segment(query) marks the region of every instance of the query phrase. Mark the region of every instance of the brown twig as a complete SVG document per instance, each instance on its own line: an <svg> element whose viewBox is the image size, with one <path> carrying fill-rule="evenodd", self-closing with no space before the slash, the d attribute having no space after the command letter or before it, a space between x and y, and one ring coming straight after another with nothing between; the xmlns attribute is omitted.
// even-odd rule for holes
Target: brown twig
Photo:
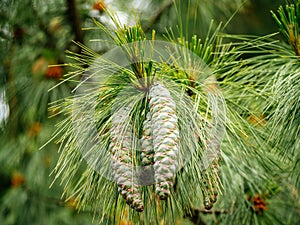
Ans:
<svg viewBox="0 0 300 225"><path fill-rule="evenodd" d="M72 28L73 31L75 35L75 42L78 42L83 44L84 34L81 28L81 22L80 17L76 4L76 0L67 0L67 11Z"/></svg>

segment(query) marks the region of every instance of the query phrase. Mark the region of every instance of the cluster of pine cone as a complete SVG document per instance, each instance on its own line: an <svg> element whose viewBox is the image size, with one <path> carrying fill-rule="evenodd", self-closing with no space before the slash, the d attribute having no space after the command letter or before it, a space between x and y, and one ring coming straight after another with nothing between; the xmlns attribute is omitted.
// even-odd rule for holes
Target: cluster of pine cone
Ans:
<svg viewBox="0 0 300 225"><path fill-rule="evenodd" d="M155 83L150 87L148 92L149 110L143 123L143 135L141 139L141 165L145 167L148 166L153 166L154 171L155 191L158 197L162 200L166 200L171 194L171 190L173 186L175 175L178 169L178 160L180 144L179 134L178 119L176 115L176 105L167 88L163 85L159 83ZM129 109L125 107L115 112L112 116L112 128L110 134L110 148L112 163L112 167L118 188L118 192L122 195L128 205L135 210L139 212L143 211L144 207L140 191L137 182L133 165L132 149L134 138L132 125L129 120ZM204 194L208 209L216 200L215 189L212 194L209 190ZM207 189L211 189L208 184Z"/></svg>

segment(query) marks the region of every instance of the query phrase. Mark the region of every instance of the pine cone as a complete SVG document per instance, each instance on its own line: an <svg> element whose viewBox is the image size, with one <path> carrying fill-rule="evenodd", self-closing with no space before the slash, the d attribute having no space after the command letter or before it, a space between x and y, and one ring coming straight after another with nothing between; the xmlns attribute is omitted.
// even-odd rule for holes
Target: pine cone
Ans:
<svg viewBox="0 0 300 225"><path fill-rule="evenodd" d="M209 168L208 168L204 171L203 172L201 176L202 176L203 187L202 188L202 192L204 200L204 207L208 210L210 210L213 206L213 205L217 200L218 193L219 171L219 159L215 159L212 163Z"/></svg>
<svg viewBox="0 0 300 225"><path fill-rule="evenodd" d="M156 186L156 192L160 198L160 199L165 200L170 194L170 190L173 185L174 178L178 165L177 158L179 151L179 138L178 119L176 115L176 107L175 103L171 97L169 92L163 85L159 84L154 84L150 89L149 93L150 103L150 107L152 130L153 137L154 155L154 166Z"/></svg>
<svg viewBox="0 0 300 225"><path fill-rule="evenodd" d="M132 127L130 122L128 126L124 126L126 120L128 120L128 109L124 108L116 112L112 117L112 125L110 134L111 138L110 148L112 156L112 167L114 171L114 175L118 186L118 191L125 199L127 204L134 209L139 212L143 211L144 209L143 203L141 197L138 186L136 183L133 172L132 155L131 151L133 138L132 131Z"/></svg>
<svg viewBox="0 0 300 225"><path fill-rule="evenodd" d="M151 116L149 112L148 112L146 116L146 120L143 123L143 136L141 140L142 149L141 158L142 162L142 166L153 165L154 163L154 151L153 146L152 133Z"/></svg>

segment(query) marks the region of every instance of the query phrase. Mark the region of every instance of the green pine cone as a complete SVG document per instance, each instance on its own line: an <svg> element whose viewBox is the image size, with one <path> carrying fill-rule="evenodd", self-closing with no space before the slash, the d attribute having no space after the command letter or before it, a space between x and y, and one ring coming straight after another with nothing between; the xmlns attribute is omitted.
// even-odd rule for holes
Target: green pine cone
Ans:
<svg viewBox="0 0 300 225"><path fill-rule="evenodd" d="M125 127L123 126L124 122L129 118L126 116L128 113L126 109L120 109L117 113L113 114L112 119L112 125L110 133L111 141L110 146L112 162L112 167L114 172L114 176L116 180L118 187L118 191L123 197L128 205L132 208L139 212L143 211L144 209L143 203L141 197L138 186L135 181L133 173L132 155L131 150L133 138L132 131L132 127L130 123Z"/></svg>
<svg viewBox="0 0 300 225"><path fill-rule="evenodd" d="M154 151L153 146L152 133L151 116L149 112L148 112L146 116L146 120L143 123L143 136L141 140L142 150L141 156L142 166L153 165L154 163Z"/></svg>
<svg viewBox="0 0 300 225"><path fill-rule="evenodd" d="M212 196L213 198L211 184L207 171L203 171L203 174L201 175L203 184L202 189L203 198L204 202L203 204L204 204L205 209L210 210L213 206L213 201Z"/></svg>
<svg viewBox="0 0 300 225"><path fill-rule="evenodd" d="M176 105L171 96L168 90L161 84L154 84L150 89L149 94L151 119L153 140L154 152L154 166L156 186L156 192L160 199L165 200L170 194L170 190L173 186L173 182L178 165L177 159L179 151L179 138L178 119L176 115Z"/></svg>
<svg viewBox="0 0 300 225"><path fill-rule="evenodd" d="M212 162L211 167L213 178L214 183L213 181L212 191L214 198L212 198L212 202L215 203L217 201L217 197L219 192L218 189L219 191L220 177L219 179L220 169L220 165L219 158L217 158Z"/></svg>
<svg viewBox="0 0 300 225"><path fill-rule="evenodd" d="M213 206L215 202L216 204L218 194L218 190L219 184L218 186L219 178L219 159L215 159L212 163L209 168L208 168L204 171L203 172L201 176L203 185L202 188L202 192L204 200L204 207L208 210L210 210Z"/></svg>

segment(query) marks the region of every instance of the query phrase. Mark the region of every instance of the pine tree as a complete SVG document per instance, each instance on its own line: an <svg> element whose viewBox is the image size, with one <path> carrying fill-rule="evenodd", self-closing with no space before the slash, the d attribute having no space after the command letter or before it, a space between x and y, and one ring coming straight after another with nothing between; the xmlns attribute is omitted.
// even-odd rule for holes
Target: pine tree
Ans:
<svg viewBox="0 0 300 225"><path fill-rule="evenodd" d="M94 214L97 223L114 224L295 224L300 223L299 202L299 102L299 32L300 0L271 2L251 0L245 1L197 1L103 1L49 0L1 1L0 33L1 65L1 109L8 109L1 118L0 177L0 224L92 224ZM282 35L274 33L277 28Z"/></svg>

